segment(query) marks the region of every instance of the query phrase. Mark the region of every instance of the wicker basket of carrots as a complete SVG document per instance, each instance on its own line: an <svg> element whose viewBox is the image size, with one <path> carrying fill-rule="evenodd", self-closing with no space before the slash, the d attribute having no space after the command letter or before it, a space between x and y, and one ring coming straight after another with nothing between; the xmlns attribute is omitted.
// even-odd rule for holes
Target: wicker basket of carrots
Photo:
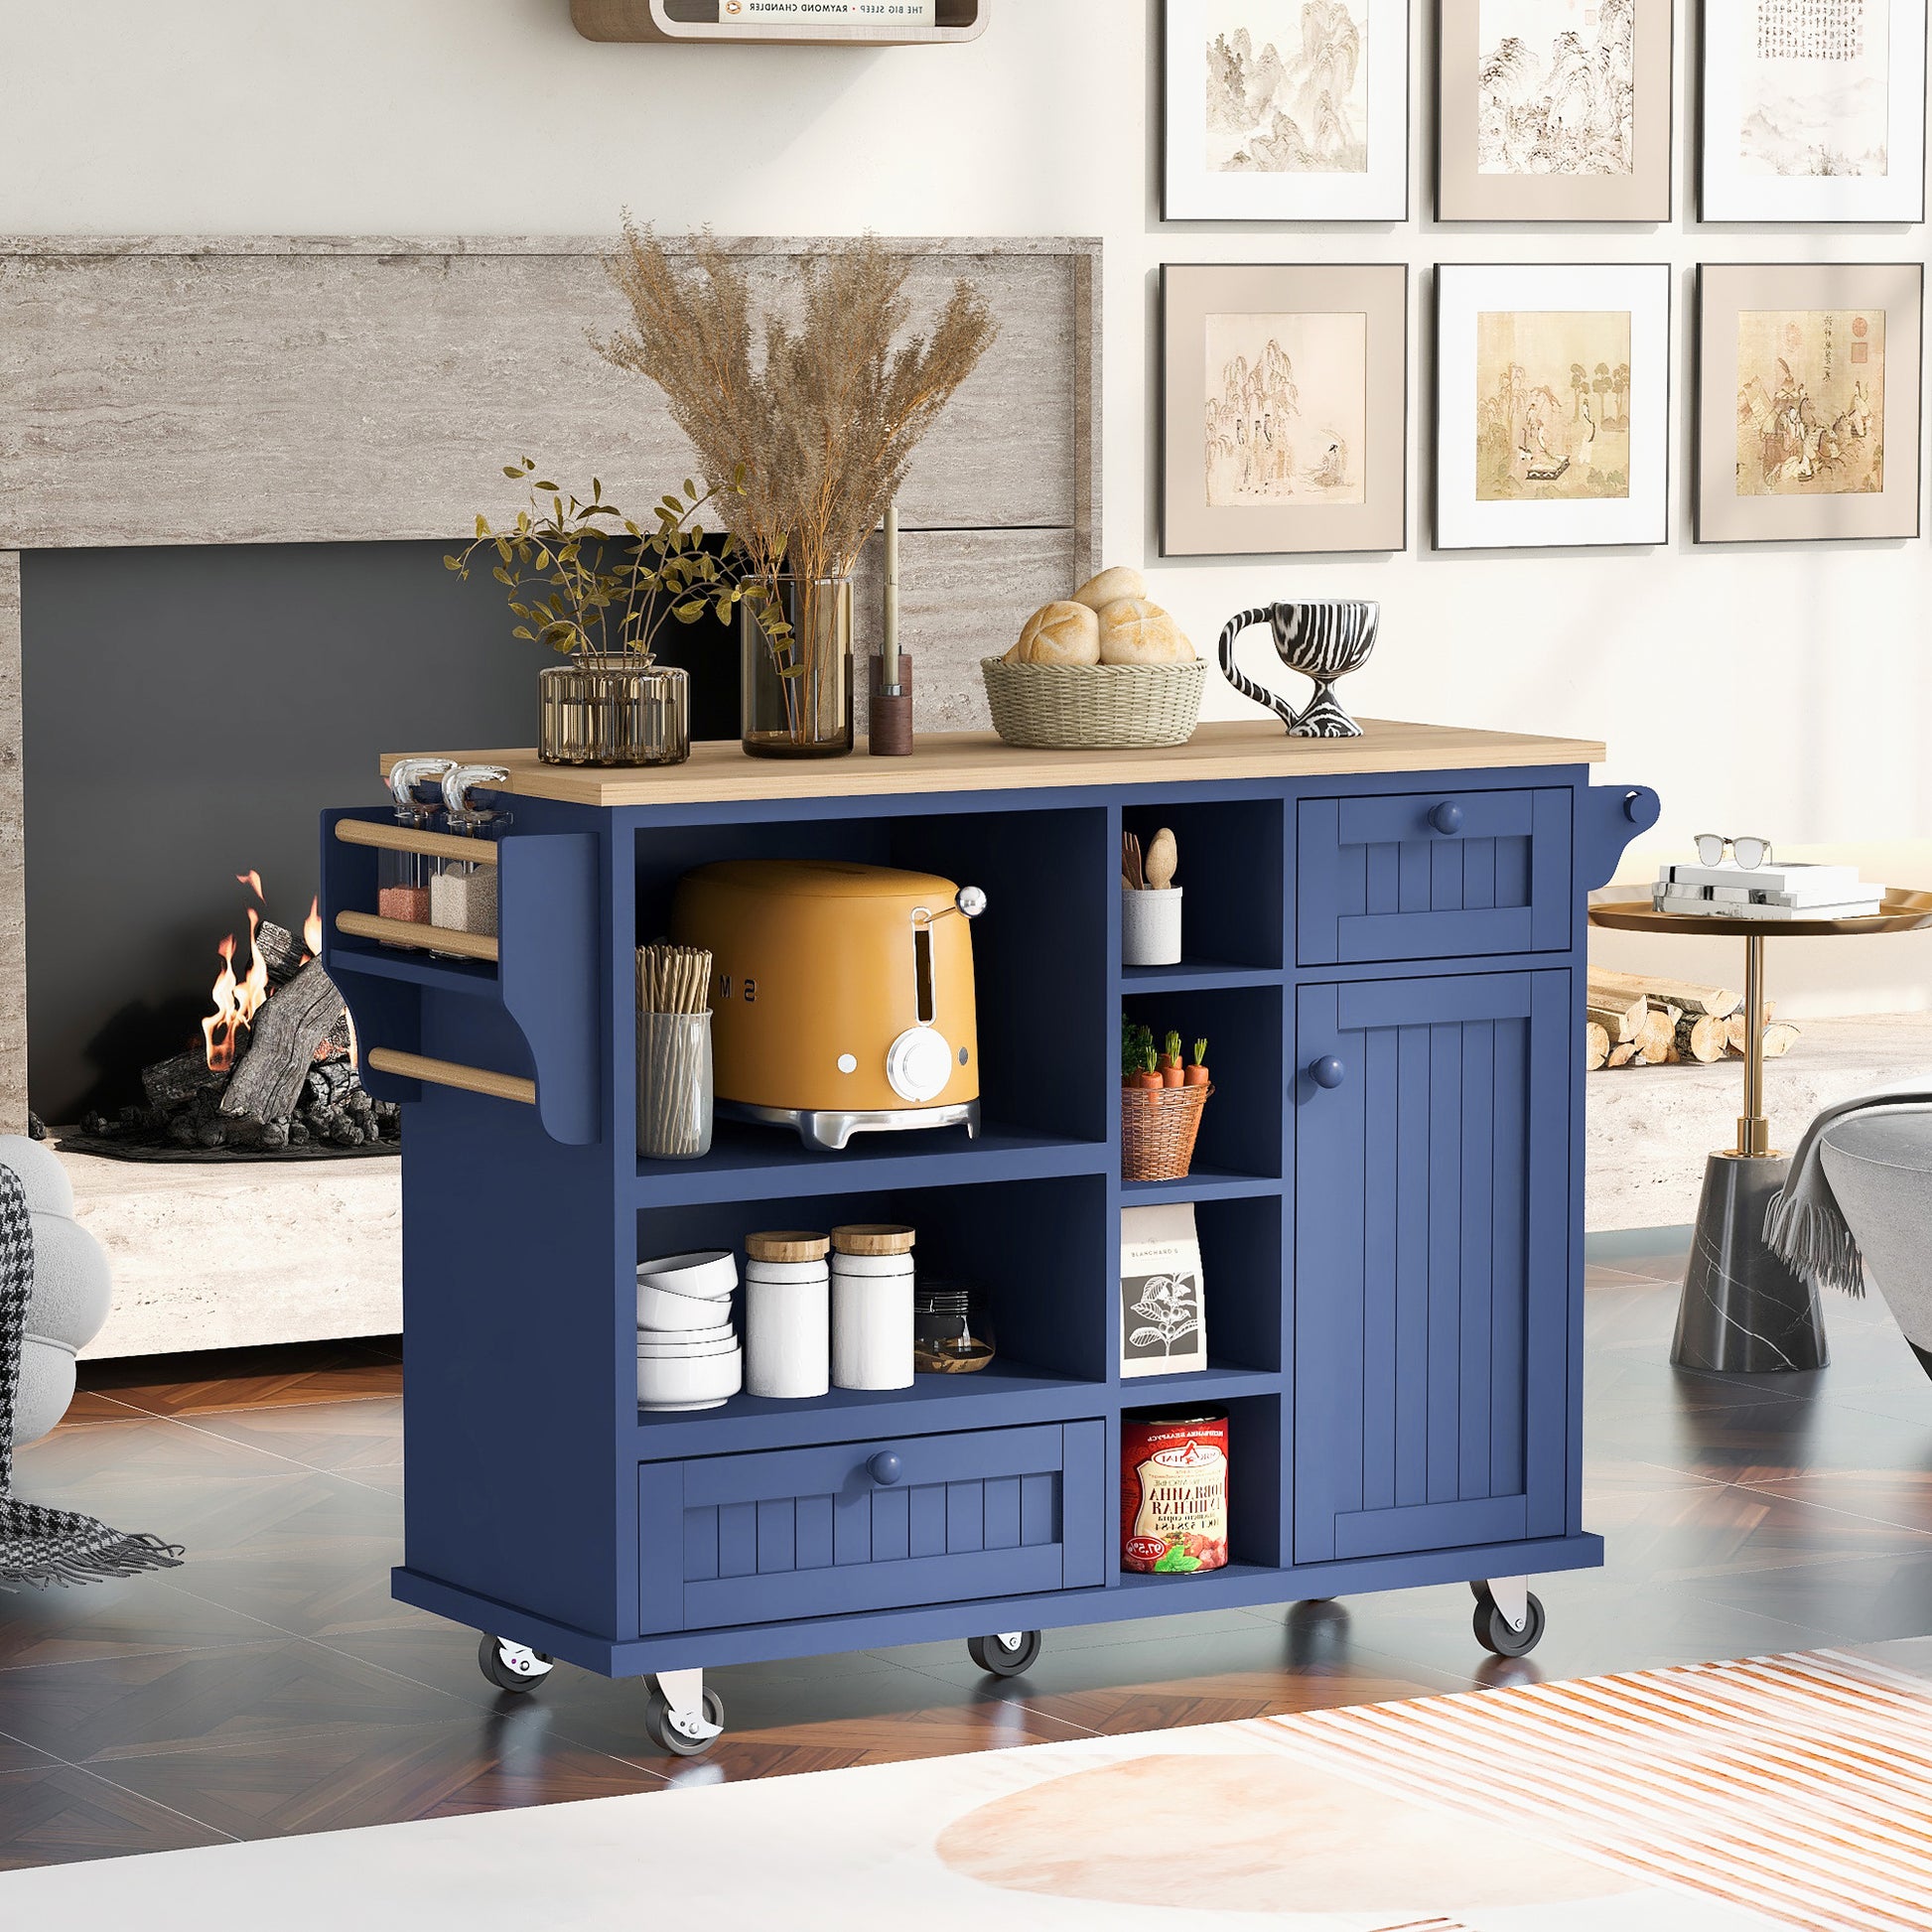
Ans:
<svg viewBox="0 0 1932 1932"><path fill-rule="evenodd" d="M1157 1051L1152 1030L1131 1020L1123 1023L1122 1174L1129 1181L1178 1179L1187 1176L1204 1107L1213 1090L1205 1060L1207 1041L1195 1040L1191 1062L1183 1062L1179 1035L1169 1032L1164 1050Z"/></svg>

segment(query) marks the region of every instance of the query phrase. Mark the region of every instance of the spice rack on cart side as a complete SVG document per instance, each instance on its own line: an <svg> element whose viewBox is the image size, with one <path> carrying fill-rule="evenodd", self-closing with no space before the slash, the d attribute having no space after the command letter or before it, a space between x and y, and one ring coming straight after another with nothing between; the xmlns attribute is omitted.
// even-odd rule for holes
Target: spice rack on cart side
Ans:
<svg viewBox="0 0 1932 1932"><path fill-rule="evenodd" d="M500 843L499 959L448 961L386 947L355 918L373 903L372 807L324 815L325 960L350 1004L376 1095L403 1102L406 1487L401 1598L484 1632L483 1667L505 1687L528 1688L559 1658L608 1675L654 1678L653 1726L670 1749L702 1748L719 1724L706 1666L960 1636L988 1669L1024 1668L1041 1627L1467 1580L1482 1642L1520 1654L1542 1629L1526 1577L1601 1561L1581 1520L1581 1017L1585 896L1657 809L1650 793L1587 784L1590 744L1372 724L1360 742L1288 741L1275 727L1211 726L1163 758L1018 754L976 738L923 739L914 759L778 769L703 745L689 765L634 775L556 770L508 754L516 823ZM737 857L831 857L928 870L987 890L975 936L984 1128L859 1136L843 1154L810 1152L785 1131L720 1120L711 1154L687 1163L636 1156L633 946L664 931L674 881L694 865ZM924 1267L985 1285L1002 1351L981 1373L788 1403L741 1396L707 1413L640 1413L634 1394L634 1267L641 1256L741 1243L756 1228L908 1221ZM1180 1401L1226 1408L1231 1429L1230 1566L1190 1578L1122 1575L1116 1514L1121 1415ZM1123 1381L1119 1374L1119 1209L1162 1199L1197 1203L1211 1361L1204 1372ZM1215 1041L1216 1089L1186 1181L1120 1181L1117 1033L1123 1007ZM1178 967L1122 968L1118 934L1119 834L1161 822L1181 830L1190 950Z"/></svg>

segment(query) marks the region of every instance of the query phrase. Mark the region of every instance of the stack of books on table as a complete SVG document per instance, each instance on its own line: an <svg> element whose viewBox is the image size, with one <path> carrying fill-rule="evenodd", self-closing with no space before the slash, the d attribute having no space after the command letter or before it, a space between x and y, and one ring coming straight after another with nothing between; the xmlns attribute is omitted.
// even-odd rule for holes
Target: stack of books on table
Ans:
<svg viewBox="0 0 1932 1932"><path fill-rule="evenodd" d="M1653 904L1658 911L1727 918L1760 919L1769 922L1847 918L1874 914L1880 911L1885 888L1862 881L1854 867L1816 864L1776 864L1746 870L1728 863L1716 866L1693 864L1664 865L1653 891Z"/></svg>

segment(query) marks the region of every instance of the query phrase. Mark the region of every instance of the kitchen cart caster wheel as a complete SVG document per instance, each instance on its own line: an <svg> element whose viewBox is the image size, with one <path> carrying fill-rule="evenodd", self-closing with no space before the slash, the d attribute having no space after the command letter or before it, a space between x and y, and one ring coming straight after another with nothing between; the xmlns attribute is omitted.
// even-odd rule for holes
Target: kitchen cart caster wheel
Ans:
<svg viewBox="0 0 1932 1932"><path fill-rule="evenodd" d="M707 1689L702 1693L702 1715L674 1708L661 1690L652 1685L642 1721L649 1739L659 1749L678 1756L694 1757L707 1751L722 1732L725 1721L723 1701L715 1690Z"/></svg>
<svg viewBox="0 0 1932 1932"><path fill-rule="evenodd" d="M1018 1676L1028 1671L1039 1655L1042 1645L1041 1631L1034 1630L1002 1633L968 1640L969 1654L977 1667L991 1675L1003 1678Z"/></svg>
<svg viewBox="0 0 1932 1932"><path fill-rule="evenodd" d="M1541 1640L1546 1628L1546 1613L1539 1597L1532 1591L1525 1594L1526 1617L1521 1629L1513 1628L1494 1598L1483 1591L1477 1594L1472 1623L1475 1640L1486 1650L1500 1658L1519 1658L1531 1652Z"/></svg>
<svg viewBox="0 0 1932 1932"><path fill-rule="evenodd" d="M550 1656L509 1640L485 1633L479 1644L479 1663L483 1676L500 1691L519 1694L529 1693L543 1682L555 1667Z"/></svg>

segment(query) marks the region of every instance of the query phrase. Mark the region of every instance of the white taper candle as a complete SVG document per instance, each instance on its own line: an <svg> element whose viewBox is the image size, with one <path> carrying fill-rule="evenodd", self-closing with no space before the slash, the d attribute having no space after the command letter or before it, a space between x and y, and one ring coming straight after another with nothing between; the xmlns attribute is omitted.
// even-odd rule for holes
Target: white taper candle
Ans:
<svg viewBox="0 0 1932 1932"><path fill-rule="evenodd" d="M884 598L882 684L890 691L898 687L898 516L896 502L888 506L885 519Z"/></svg>

